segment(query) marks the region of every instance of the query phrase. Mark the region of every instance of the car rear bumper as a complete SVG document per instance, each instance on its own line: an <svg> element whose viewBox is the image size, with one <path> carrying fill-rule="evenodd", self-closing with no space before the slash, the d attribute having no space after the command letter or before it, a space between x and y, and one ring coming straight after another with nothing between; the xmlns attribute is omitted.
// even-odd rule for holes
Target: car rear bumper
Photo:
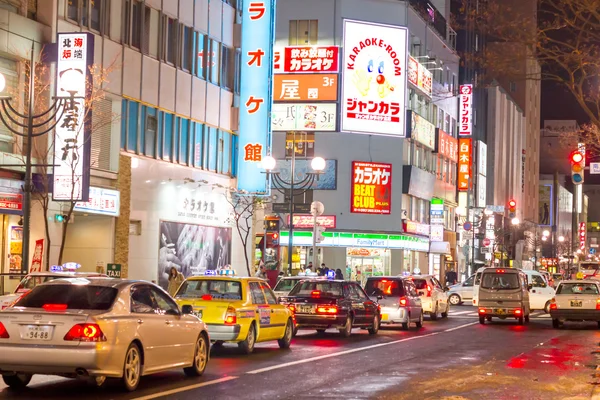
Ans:
<svg viewBox="0 0 600 400"><path fill-rule="evenodd" d="M296 326L300 329L317 329L340 328L344 327L346 322L346 315L314 315L296 314Z"/></svg>
<svg viewBox="0 0 600 400"><path fill-rule="evenodd" d="M507 318L505 317L512 318L524 316L524 312L523 308L517 307L485 307L480 305L478 308L478 312L479 316L489 316L503 318ZM480 311L485 310L485 313Z"/></svg>
<svg viewBox="0 0 600 400"><path fill-rule="evenodd" d="M234 325L214 324L207 324L207 328L211 341L237 341L240 334L241 328L239 324Z"/></svg>
<svg viewBox="0 0 600 400"><path fill-rule="evenodd" d="M571 321L600 321L600 310L577 310L569 309L567 310L551 310L550 313L552 319L566 320Z"/></svg>
<svg viewBox="0 0 600 400"><path fill-rule="evenodd" d="M402 307L401 308L393 307L381 307L381 324L388 324L407 323L409 322L408 313L407 309Z"/></svg>
<svg viewBox="0 0 600 400"><path fill-rule="evenodd" d="M423 310L424 313L429 313L433 311L433 298L431 297L424 297L422 296L420 297Z"/></svg>
<svg viewBox="0 0 600 400"><path fill-rule="evenodd" d="M115 377L121 377L124 358L123 352L114 350L114 347L99 344L95 346L73 346L65 347L4 345L0 346L0 374L15 372L22 372L36 374L65 375L77 375L78 371L83 375Z"/></svg>

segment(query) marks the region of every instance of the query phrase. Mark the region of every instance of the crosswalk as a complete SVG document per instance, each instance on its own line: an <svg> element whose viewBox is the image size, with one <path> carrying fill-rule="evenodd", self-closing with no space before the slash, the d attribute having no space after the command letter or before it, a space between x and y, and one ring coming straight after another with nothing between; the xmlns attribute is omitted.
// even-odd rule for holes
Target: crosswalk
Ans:
<svg viewBox="0 0 600 400"><path fill-rule="evenodd" d="M449 316L455 318L469 318L478 317L477 311L469 310L453 309L451 308L449 312ZM530 318L547 319L551 318L549 314L546 314L544 311L536 310L531 312Z"/></svg>

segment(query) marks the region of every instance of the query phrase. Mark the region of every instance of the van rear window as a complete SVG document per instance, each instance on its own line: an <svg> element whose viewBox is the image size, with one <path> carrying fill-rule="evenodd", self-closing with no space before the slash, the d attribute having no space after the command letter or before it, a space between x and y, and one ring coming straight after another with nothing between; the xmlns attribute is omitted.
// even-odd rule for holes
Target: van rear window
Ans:
<svg viewBox="0 0 600 400"><path fill-rule="evenodd" d="M384 296L399 297L404 296L404 290L403 285L401 280L395 279L368 279L365 288L365 292L370 296Z"/></svg>
<svg viewBox="0 0 600 400"><path fill-rule="evenodd" d="M485 289L502 290L512 290L520 288L519 282L519 278L518 274L514 273L504 274L506 273L486 273L482 275L481 285L480 287Z"/></svg>

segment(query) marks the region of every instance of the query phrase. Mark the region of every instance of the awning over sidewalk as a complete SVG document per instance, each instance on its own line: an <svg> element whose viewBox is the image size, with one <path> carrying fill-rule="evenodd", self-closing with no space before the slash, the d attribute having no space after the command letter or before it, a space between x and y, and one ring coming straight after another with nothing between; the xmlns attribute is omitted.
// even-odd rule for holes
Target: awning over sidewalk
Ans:
<svg viewBox="0 0 600 400"><path fill-rule="evenodd" d="M441 254L450 255L451 253L450 247L450 243L448 242L431 242L430 245L430 250L429 252L433 254Z"/></svg>

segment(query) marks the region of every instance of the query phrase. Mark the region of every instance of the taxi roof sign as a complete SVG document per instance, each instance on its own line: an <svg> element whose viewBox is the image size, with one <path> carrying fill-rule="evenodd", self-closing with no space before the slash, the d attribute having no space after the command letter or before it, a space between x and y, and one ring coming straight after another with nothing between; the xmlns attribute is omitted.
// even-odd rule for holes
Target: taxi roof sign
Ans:
<svg viewBox="0 0 600 400"><path fill-rule="evenodd" d="M53 272L61 272L63 271L63 267L58 265L53 265L50 267L50 271Z"/></svg>
<svg viewBox="0 0 600 400"><path fill-rule="evenodd" d="M67 262L62 265L62 268L68 270L73 270L81 268L81 264L80 264L73 262Z"/></svg>

